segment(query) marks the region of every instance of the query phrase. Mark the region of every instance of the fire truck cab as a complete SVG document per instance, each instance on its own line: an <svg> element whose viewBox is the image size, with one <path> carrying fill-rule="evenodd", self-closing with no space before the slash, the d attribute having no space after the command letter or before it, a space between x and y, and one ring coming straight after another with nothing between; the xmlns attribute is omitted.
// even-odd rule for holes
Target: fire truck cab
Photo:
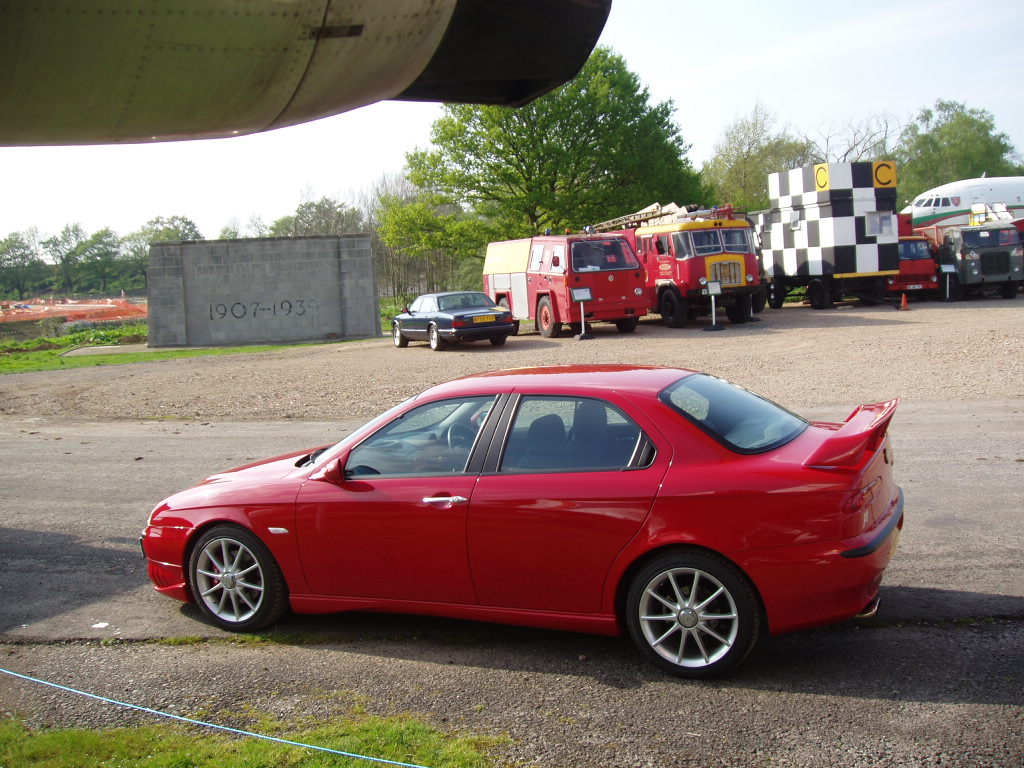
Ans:
<svg viewBox="0 0 1024 768"><path fill-rule="evenodd" d="M516 319L534 319L539 332L546 337L558 336L564 324L581 323L581 313L586 322L613 322L620 333L632 333L646 310L644 271L626 237L609 234L596 235L580 234L559 236L550 235L490 243L487 249L483 273L484 291L499 305L510 309Z"/></svg>
<svg viewBox="0 0 1024 768"><path fill-rule="evenodd" d="M682 327L689 320L711 313L712 294L734 324L747 322L753 309L759 312L764 306L764 289L759 274L759 267L752 225L744 218L734 215L732 206L703 210L686 211L673 203L663 206L656 203L640 211L595 225L595 230L626 236L635 249L646 271L646 297L650 311L659 312L668 327Z"/></svg>

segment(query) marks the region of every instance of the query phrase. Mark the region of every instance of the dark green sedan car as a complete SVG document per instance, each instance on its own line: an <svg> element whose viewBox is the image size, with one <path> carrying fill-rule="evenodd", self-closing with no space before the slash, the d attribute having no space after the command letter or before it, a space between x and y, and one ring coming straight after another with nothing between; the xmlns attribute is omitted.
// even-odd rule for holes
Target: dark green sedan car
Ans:
<svg viewBox="0 0 1024 768"><path fill-rule="evenodd" d="M513 318L511 312L495 304L489 296L482 292L464 291L426 294L420 296L393 321L392 332L395 347L406 347L411 340L427 341L433 350L440 351L452 343L488 339L492 345L498 346L504 344L508 336L518 333L519 321Z"/></svg>

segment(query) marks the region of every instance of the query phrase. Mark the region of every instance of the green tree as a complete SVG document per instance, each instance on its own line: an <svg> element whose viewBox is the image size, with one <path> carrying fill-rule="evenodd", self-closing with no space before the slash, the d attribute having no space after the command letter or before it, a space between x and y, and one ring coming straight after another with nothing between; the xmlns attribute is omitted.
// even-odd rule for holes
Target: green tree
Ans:
<svg viewBox="0 0 1024 768"><path fill-rule="evenodd" d="M938 100L933 108L924 108L905 130L895 155L899 165L899 181L901 197L908 201L927 189L956 180L987 176L1018 175L1021 171L1021 160L1006 134L996 131L993 116L988 111L969 108L959 102Z"/></svg>
<svg viewBox="0 0 1024 768"><path fill-rule="evenodd" d="M43 249L49 257L55 269L60 290L67 295L74 294L80 279L79 269L88 245L89 238L82 226L78 223L66 225L58 235L48 238L42 242Z"/></svg>
<svg viewBox="0 0 1024 768"><path fill-rule="evenodd" d="M111 229L105 228L91 235L83 249L81 269L87 289L101 293L107 293L113 280L119 275L119 260L121 249L121 240Z"/></svg>
<svg viewBox="0 0 1024 768"><path fill-rule="evenodd" d="M119 260L122 274L121 281L125 288L131 289L138 288L145 289L147 285L147 273L149 262L149 243L160 242L195 241L204 239L197 226L191 219L181 216L157 217L147 222L141 229L122 237Z"/></svg>
<svg viewBox="0 0 1024 768"><path fill-rule="evenodd" d="M596 49L575 80L520 108L446 104L443 116L432 125L432 149L415 151L407 156L410 178L418 187L438 194L446 201L465 205L476 214L496 221L504 237L525 236L549 229L574 228L636 210L654 201L701 202L705 191L685 155L688 148L672 118L672 101L651 105L648 91L620 57L604 46Z"/></svg>
<svg viewBox="0 0 1024 768"><path fill-rule="evenodd" d="M751 210L767 208L769 204L768 189L768 174L803 166L812 159L812 147L810 142L775 129L776 117L761 104L757 102L750 115L738 119L726 128L716 145L712 158L704 164L701 172L704 183L714 191L714 201L720 204L731 203L742 209Z"/></svg>
<svg viewBox="0 0 1024 768"><path fill-rule="evenodd" d="M269 235L276 237L316 236L363 233L367 230L362 211L327 197L318 200L301 203L294 214L280 218L271 225Z"/></svg>
<svg viewBox="0 0 1024 768"><path fill-rule="evenodd" d="M12 233L0 241L0 294L13 292L18 300L27 298L32 288L44 280L47 272L47 266L37 252L34 231Z"/></svg>

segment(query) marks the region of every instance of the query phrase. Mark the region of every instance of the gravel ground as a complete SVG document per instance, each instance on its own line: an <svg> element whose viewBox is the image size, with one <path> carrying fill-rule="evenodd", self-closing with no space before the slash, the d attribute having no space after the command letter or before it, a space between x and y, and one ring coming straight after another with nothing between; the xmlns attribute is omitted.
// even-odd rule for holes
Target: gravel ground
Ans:
<svg viewBox="0 0 1024 768"><path fill-rule="evenodd" d="M511 737L496 753L504 765L557 766L881 766L1016 766L1024 746L1020 692L1022 625L1013 619L966 627L927 623L853 632L847 628L818 630L814 644L801 635L772 641L727 680L684 684L658 674L622 640L410 617L354 615L344 620L350 637L334 638L326 645L264 646L206 643L181 648L146 644L0 642L0 665L51 679L57 671L66 685L188 716L209 712L217 723L260 729L239 703L290 719L300 712L314 718L346 713L357 704L375 713L417 712L444 729ZM909 313L882 307L845 306L821 313L802 306L764 312L762 321L705 334L706 319L678 331L647 320L629 337L599 325L591 342L524 334L498 349L487 344L464 345L439 354L422 343L396 350L387 338L274 352L0 377L0 415L51 420L343 421L366 418L436 382L479 371L544 364L628 363L682 366L716 373L793 408L835 406L837 411L899 395L912 402L1024 399L1024 300L985 299L955 304L912 304ZM92 727L152 721L148 716L1 679L0 715L18 713L35 725ZM969 649L977 665L967 675L936 661L952 646Z"/></svg>
<svg viewBox="0 0 1024 768"><path fill-rule="evenodd" d="M1024 300L986 299L954 304L914 303L906 313L887 307L842 306L828 312L797 306L763 312L761 322L731 326L720 332L701 332L710 322L705 318L683 329L669 329L653 318L642 323L633 335L619 335L611 325L596 325L594 340L546 339L534 333L520 335L499 349L485 343L463 344L437 354L422 343L398 350L386 339L292 348L284 351L225 357L218 356L0 377L0 413L19 416L56 416L89 419L342 420L365 419L435 383L482 371L537 365L616 363L677 366L712 372L790 407L873 402L899 396L914 400L1024 398Z"/></svg>

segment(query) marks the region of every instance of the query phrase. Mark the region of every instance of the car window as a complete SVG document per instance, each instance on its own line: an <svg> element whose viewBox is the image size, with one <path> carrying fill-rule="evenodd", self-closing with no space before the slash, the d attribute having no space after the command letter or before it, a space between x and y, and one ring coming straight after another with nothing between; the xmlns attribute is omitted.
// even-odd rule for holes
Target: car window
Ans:
<svg viewBox="0 0 1024 768"><path fill-rule="evenodd" d="M653 451L640 451L647 441L638 425L613 405L599 399L579 397L524 396L520 402L510 429L499 471L505 473L569 472L592 471L618 471L632 467L647 466L654 460Z"/></svg>
<svg viewBox="0 0 1024 768"><path fill-rule="evenodd" d="M495 399L492 395L446 400L425 404L402 414L370 436L352 450L346 464L346 477L368 476L397 477L432 476L464 473L473 446Z"/></svg>
<svg viewBox="0 0 1024 768"><path fill-rule="evenodd" d="M760 453L779 447L793 440L807 428L808 422L774 403L726 381L706 374L693 374L678 381L661 392L660 399L722 444L736 452L745 454Z"/></svg>

